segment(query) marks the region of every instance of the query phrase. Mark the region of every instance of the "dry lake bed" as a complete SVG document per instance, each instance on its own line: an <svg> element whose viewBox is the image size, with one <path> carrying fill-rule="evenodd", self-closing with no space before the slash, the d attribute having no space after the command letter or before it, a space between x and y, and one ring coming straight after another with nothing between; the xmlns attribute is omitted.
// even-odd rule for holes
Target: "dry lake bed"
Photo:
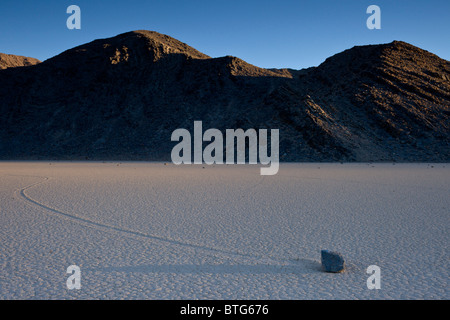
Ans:
<svg viewBox="0 0 450 320"><path fill-rule="evenodd" d="M137 162L0 162L0 299L450 299L449 288L450 164L425 164L360 163L354 164L308 163L281 163L278 175L261 177L259 165L183 165ZM339 251L346 259L346 271L338 274L322 272L320 262L320 249ZM380 289L369 289L367 267L378 265ZM80 289L69 289L67 267L78 266Z"/></svg>

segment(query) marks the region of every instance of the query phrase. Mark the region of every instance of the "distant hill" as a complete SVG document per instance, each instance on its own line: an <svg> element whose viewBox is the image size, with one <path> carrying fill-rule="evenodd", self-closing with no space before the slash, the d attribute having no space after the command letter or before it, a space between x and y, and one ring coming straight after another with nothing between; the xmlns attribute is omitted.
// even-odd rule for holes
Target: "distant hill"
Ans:
<svg viewBox="0 0 450 320"><path fill-rule="evenodd" d="M0 70L8 68L15 67L29 66L37 64L41 62L37 59L33 58L7 54L0 53Z"/></svg>
<svg viewBox="0 0 450 320"><path fill-rule="evenodd" d="M449 135L450 95L450 62L404 42L355 47L333 56L317 67L300 70L259 68L233 56L212 58L171 37L150 31L133 31L111 38L98 40L66 51L44 62L25 68L9 68L0 72L0 159L62 159L169 160L174 143L170 141L171 132L177 128L192 129L194 120L202 120L204 129L251 128L280 128L280 159L286 161L450 161Z"/></svg>

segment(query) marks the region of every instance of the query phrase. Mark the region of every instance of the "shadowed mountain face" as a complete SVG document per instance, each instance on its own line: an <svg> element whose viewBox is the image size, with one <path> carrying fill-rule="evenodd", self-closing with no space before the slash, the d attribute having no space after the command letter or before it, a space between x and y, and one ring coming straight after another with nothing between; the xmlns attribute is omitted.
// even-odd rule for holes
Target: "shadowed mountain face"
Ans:
<svg viewBox="0 0 450 320"><path fill-rule="evenodd" d="M149 31L135 31L76 47L37 65L24 68L9 68L0 72L0 159L73 159L170 160L170 152L175 143L169 140L174 129L183 128L193 131L193 121L203 120L203 128L233 129L264 128L280 129L280 159L287 161L448 161L450 157L449 136L450 90L450 63L428 52L402 42L353 48L331 57L318 67L301 70L280 70L259 68L235 57L212 58L170 37Z"/></svg>

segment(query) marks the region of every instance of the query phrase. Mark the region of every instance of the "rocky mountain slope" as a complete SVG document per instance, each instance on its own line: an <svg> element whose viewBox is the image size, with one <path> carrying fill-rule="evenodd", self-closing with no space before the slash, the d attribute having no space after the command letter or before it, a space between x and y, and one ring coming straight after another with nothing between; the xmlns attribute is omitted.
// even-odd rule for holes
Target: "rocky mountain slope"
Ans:
<svg viewBox="0 0 450 320"><path fill-rule="evenodd" d="M0 53L0 70L8 68L15 67L29 66L37 64L41 62L38 59L27 57Z"/></svg>
<svg viewBox="0 0 450 320"><path fill-rule="evenodd" d="M134 31L106 39L101 39L69 50L39 64L24 68L9 68L0 72L0 159L103 159L126 160L170 160L170 152L175 143L170 141L172 131L178 128L192 129L194 120L203 120L203 129L252 128L280 128L280 160L288 161L450 161L449 130L450 98L450 63L428 52L403 42L396 41L389 44L355 47L329 58L318 67L301 70L259 68L233 56L212 58L171 37L150 31Z"/></svg>

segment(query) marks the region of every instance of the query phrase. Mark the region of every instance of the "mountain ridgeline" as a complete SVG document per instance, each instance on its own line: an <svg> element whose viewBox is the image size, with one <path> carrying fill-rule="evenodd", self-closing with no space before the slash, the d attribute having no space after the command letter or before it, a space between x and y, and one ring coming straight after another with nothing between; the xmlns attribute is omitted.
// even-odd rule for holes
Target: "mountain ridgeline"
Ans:
<svg viewBox="0 0 450 320"><path fill-rule="evenodd" d="M259 68L233 56L212 58L171 37L150 31L133 31L107 39L102 39L71 49L41 63L36 59L5 55L0 55L0 159L9 160L33 159L60 160L169 160L172 148L171 133L178 128L192 130L194 121L201 120L204 128L231 129L280 129L280 161L450 161L449 133L450 97L450 62L424 50L403 42L355 47L330 57L319 66L301 70Z"/></svg>

